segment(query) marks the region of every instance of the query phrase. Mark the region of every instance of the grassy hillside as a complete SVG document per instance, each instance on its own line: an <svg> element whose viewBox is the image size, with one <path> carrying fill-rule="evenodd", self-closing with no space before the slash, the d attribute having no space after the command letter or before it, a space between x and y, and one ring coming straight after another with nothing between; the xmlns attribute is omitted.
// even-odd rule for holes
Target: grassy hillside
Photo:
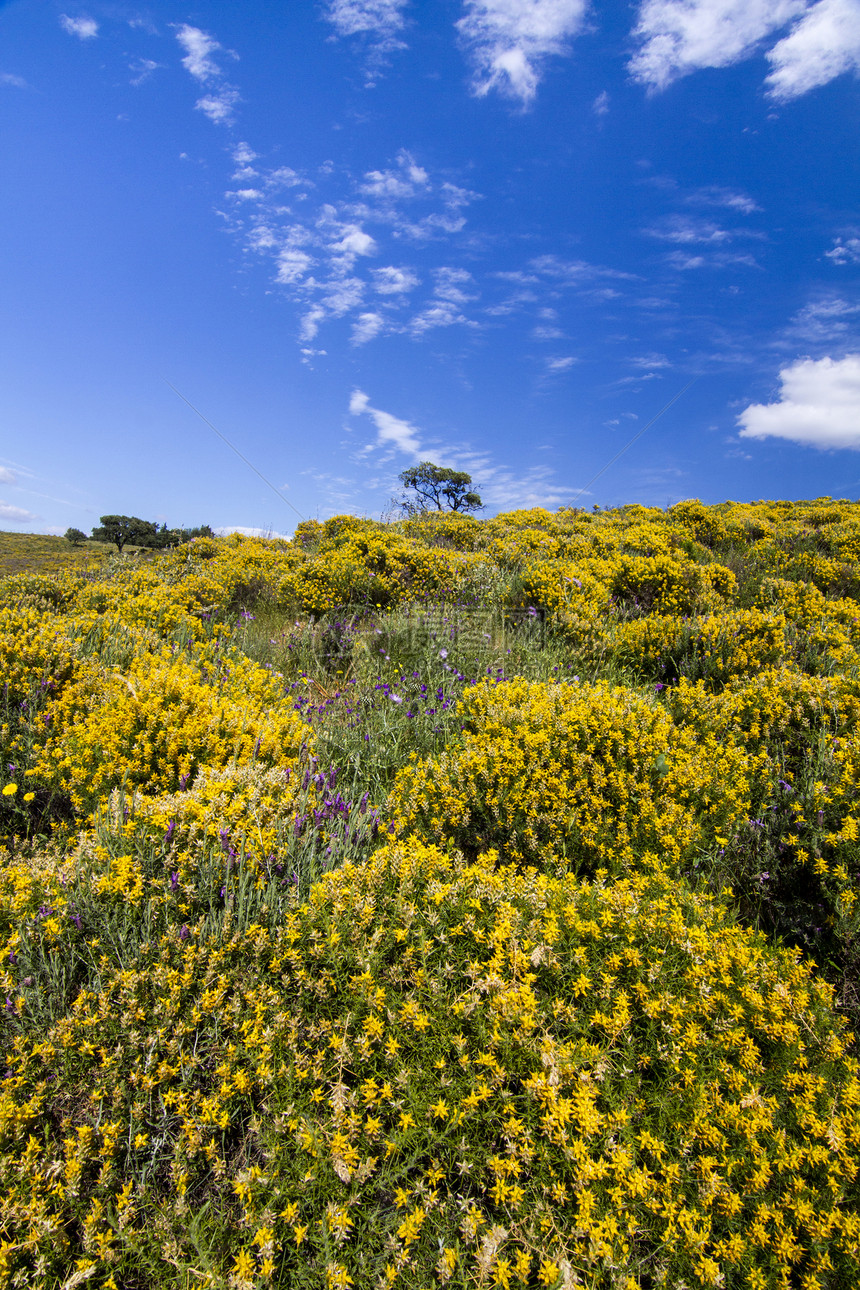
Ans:
<svg viewBox="0 0 860 1290"><path fill-rule="evenodd" d="M62 537L48 535L11 532L0 532L0 578L24 572L52 573L69 569L82 571L99 566L116 549L103 543L88 541L78 546L73 546Z"/></svg>
<svg viewBox="0 0 860 1290"><path fill-rule="evenodd" d="M487 521L441 514L385 525L345 516L300 525L293 540L199 539L173 552L110 559L84 576L29 567L1 583L0 964L6 994L0 1125L0 1285L347 1287L846 1288L860 1284L860 1068L857 1061L860 832L860 505L824 500L506 514Z"/></svg>

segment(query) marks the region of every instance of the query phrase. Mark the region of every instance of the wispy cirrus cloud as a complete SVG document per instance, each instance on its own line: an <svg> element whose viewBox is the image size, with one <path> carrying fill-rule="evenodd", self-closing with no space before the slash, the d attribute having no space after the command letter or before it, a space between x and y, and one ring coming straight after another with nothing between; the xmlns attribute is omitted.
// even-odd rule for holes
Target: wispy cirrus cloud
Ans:
<svg viewBox="0 0 860 1290"><path fill-rule="evenodd" d="M475 68L475 93L482 97L494 89L509 97L517 99L525 106L533 101L546 60L551 56L566 54L569 40L583 28L588 8L588 0L465 0L466 15L457 22L458 31L472 58Z"/></svg>
<svg viewBox="0 0 860 1290"><path fill-rule="evenodd" d="M837 237L831 250L825 252L825 257L835 264L839 265L860 263L860 236L853 234L843 237Z"/></svg>
<svg viewBox="0 0 860 1290"><path fill-rule="evenodd" d="M539 506L556 508L577 495L577 489L557 484L551 467L539 466L515 469L494 461L488 453L475 451L465 442L445 443L427 436L411 422L372 405L367 394L357 387L350 397L349 412L351 417L369 417L376 429L376 438L355 451L352 458L357 462L371 459L377 467L393 460L400 454L415 462L432 455L454 468L470 473L486 507L492 509ZM381 477L370 481L373 488L396 486L393 478ZM576 360L570 360L557 370L564 371Z"/></svg>
<svg viewBox="0 0 860 1290"><path fill-rule="evenodd" d="M750 214L760 212L762 208L754 199L743 193L718 185L709 185L700 188L689 194L684 199L686 204L691 205L725 209L736 211L742 214Z"/></svg>
<svg viewBox="0 0 860 1290"><path fill-rule="evenodd" d="M817 360L804 358L781 370L779 399L769 404L751 404L739 415L740 437L748 439L778 438L821 449L845 449L860 450L860 353L851 353L838 360L827 357Z"/></svg>
<svg viewBox="0 0 860 1290"><path fill-rule="evenodd" d="M581 260L569 260L554 254L546 254L529 260L526 275L519 275L521 281L537 282L541 280L552 280L566 286L577 287L587 286L601 279L607 279L621 281L636 281L636 274Z"/></svg>
<svg viewBox="0 0 860 1290"><path fill-rule="evenodd" d="M72 17L62 13L59 18L60 24L67 33L83 40L93 39L98 35L99 23L90 17L86 16Z"/></svg>
<svg viewBox="0 0 860 1290"><path fill-rule="evenodd" d="M798 348L802 345L807 352L827 350L831 354L837 349L854 349L860 342L860 305L835 294L823 294L808 302L794 315L777 343L782 348Z"/></svg>
<svg viewBox="0 0 860 1290"><path fill-rule="evenodd" d="M675 214L668 217L654 225L643 230L647 236L670 243L681 245L723 244L731 241L736 234L734 231L725 229L710 221L695 219Z"/></svg>
<svg viewBox="0 0 860 1290"><path fill-rule="evenodd" d="M23 89L28 88L28 83L24 78L12 73L0 73L0 85L5 85L11 87Z"/></svg>
<svg viewBox="0 0 860 1290"><path fill-rule="evenodd" d="M359 389L355 389L350 399L349 412L352 417L366 415L370 417L377 431L377 438L375 444L369 444L362 451L363 455L377 447L389 452L396 450L416 460L420 458L422 452L420 436L422 432L409 422L390 413L372 406L367 395Z"/></svg>

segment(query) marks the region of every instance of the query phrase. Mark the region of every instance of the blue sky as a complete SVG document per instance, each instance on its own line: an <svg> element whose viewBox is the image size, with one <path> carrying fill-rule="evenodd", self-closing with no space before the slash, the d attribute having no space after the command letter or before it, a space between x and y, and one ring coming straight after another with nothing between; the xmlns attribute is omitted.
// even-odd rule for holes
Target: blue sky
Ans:
<svg viewBox="0 0 860 1290"><path fill-rule="evenodd" d="M860 487L860 229L858 147L860 0L410 0L296 0L292 4L56 3L51 0L0 1L0 157L6 198L0 210L0 528L63 533L113 511L182 524L290 533L298 517L385 513L403 468L424 459L470 471L490 513L519 506L602 505L859 495ZM243 463L183 400L191 402L260 473Z"/></svg>

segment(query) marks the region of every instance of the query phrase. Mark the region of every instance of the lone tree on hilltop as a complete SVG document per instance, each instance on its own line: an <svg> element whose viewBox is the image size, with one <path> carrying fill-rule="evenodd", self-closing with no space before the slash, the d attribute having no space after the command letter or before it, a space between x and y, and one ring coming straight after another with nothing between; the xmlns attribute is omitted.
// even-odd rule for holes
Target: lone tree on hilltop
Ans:
<svg viewBox="0 0 860 1290"><path fill-rule="evenodd" d="M153 541L157 536L158 530L155 524L138 518L120 515L106 515L100 517L100 526L92 529L92 539L97 541L116 544L119 553L126 544L145 546L153 545Z"/></svg>
<svg viewBox="0 0 860 1290"><path fill-rule="evenodd" d="M79 529L74 527L69 527L64 534L64 538L72 545L79 545L87 540L85 533Z"/></svg>
<svg viewBox="0 0 860 1290"><path fill-rule="evenodd" d="M471 477L468 473L438 466L426 460L400 473L399 478L405 489L413 489L415 496L408 496L400 502L401 509L407 515L419 514L434 510L466 513L484 508L481 499L476 492L470 491Z"/></svg>

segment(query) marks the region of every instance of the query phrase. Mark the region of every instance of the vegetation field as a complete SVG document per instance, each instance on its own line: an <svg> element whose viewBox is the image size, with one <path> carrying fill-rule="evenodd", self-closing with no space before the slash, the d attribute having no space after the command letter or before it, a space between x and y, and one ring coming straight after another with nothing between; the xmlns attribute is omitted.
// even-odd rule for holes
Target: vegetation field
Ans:
<svg viewBox="0 0 860 1290"><path fill-rule="evenodd" d="M386 524L344 516L300 525L292 541L200 538L171 551L40 571L34 554L0 585L0 1002L0 1287L158 1287L553 1290L851 1290L860 1284L860 1069L854 1032L860 1020L860 504L817 501L515 512L486 520L438 512Z"/></svg>
<svg viewBox="0 0 860 1290"><path fill-rule="evenodd" d="M110 550L102 542L86 541L76 546L57 536L25 533L0 532L0 578L23 572L59 572L69 569L80 571L98 568L110 554Z"/></svg>

